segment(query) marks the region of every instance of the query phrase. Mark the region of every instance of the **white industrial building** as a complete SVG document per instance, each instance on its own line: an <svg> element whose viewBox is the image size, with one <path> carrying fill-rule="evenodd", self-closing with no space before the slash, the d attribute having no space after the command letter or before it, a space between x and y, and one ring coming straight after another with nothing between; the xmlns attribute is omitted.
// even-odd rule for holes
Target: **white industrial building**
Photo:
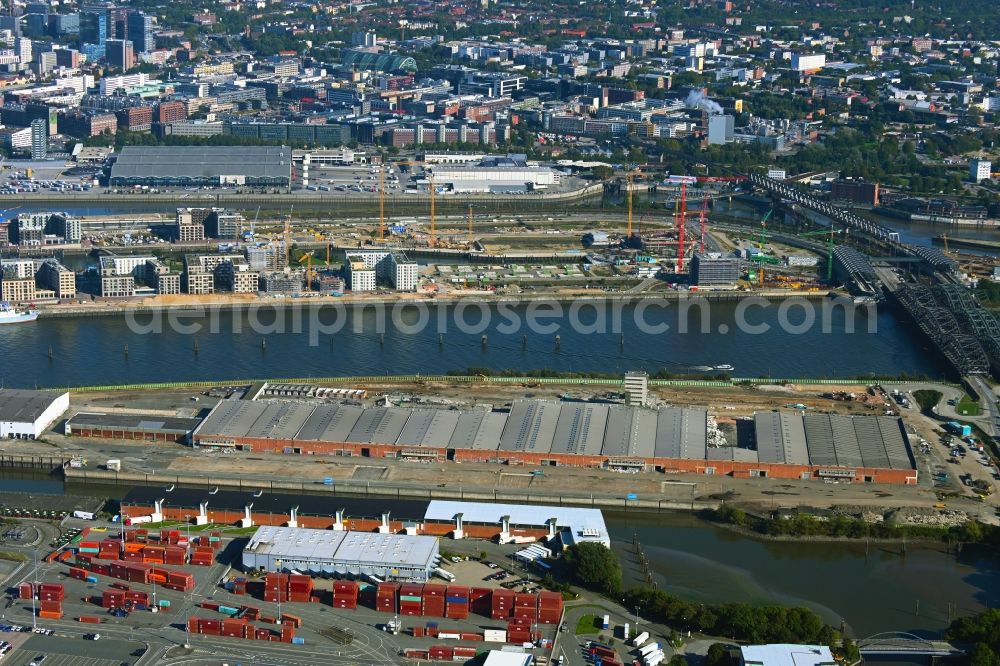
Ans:
<svg viewBox="0 0 1000 666"><path fill-rule="evenodd" d="M427 582L440 561L438 537L387 533L262 526L256 531L243 552L242 563L246 571L298 571L312 575L373 576L386 580Z"/></svg>
<svg viewBox="0 0 1000 666"><path fill-rule="evenodd" d="M771 644L767 645L745 646L741 648L741 666L833 666L837 663L828 646L788 644Z"/></svg>
<svg viewBox="0 0 1000 666"><path fill-rule="evenodd" d="M810 71L822 69L825 65L825 54L808 54L792 53L791 60L792 69L798 72Z"/></svg>
<svg viewBox="0 0 1000 666"><path fill-rule="evenodd" d="M970 179L977 184L983 180L987 180L991 178L992 163L990 160L978 159L970 160Z"/></svg>
<svg viewBox="0 0 1000 666"><path fill-rule="evenodd" d="M444 500L430 500L424 518L427 523L451 522L457 519L463 527L475 525L500 526L500 542L506 542L510 537L512 528L547 529L551 538L558 537L565 547L584 542L596 542L610 548L612 544L601 509L557 506L503 504L487 502L471 502ZM455 527L461 533L462 527Z"/></svg>
<svg viewBox="0 0 1000 666"><path fill-rule="evenodd" d="M447 185L456 193L483 192L499 192L516 189L525 190L543 189L560 183L560 173L548 167L529 166L525 161L507 157L485 158L476 164L435 165L429 169L433 174L436 187Z"/></svg>
<svg viewBox="0 0 1000 666"><path fill-rule="evenodd" d="M69 409L69 393L60 394L52 392L10 389L0 389L0 439L36 439Z"/></svg>

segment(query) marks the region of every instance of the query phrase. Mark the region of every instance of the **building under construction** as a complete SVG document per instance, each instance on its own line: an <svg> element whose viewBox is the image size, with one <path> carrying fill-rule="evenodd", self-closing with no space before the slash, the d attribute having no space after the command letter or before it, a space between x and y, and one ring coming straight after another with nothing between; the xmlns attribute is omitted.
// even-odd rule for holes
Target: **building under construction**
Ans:
<svg viewBox="0 0 1000 666"><path fill-rule="evenodd" d="M231 448L257 452L459 462L592 467L624 471L650 471L806 479L834 478L862 482L916 484L917 476L899 419L880 417L852 417L848 419L854 435L842 445L838 437L827 443L824 428L806 427L805 417L798 412L781 414L778 428L761 426L776 417L770 413L756 414L758 439L756 448L708 447L709 418L706 410L686 408L651 409L628 405L518 400L506 411L387 407L366 408L354 405L295 403L276 401L221 401L192 434L194 446ZM798 431L806 433L799 444ZM873 453L859 456L858 450ZM770 440L763 435L776 432Z"/></svg>

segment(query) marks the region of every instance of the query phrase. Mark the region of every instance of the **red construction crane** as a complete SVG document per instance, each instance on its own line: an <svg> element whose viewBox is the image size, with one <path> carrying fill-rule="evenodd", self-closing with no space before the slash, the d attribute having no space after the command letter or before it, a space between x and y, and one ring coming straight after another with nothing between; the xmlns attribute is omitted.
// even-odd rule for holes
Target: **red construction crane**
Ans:
<svg viewBox="0 0 1000 666"><path fill-rule="evenodd" d="M703 200L700 215L700 252L705 253L705 240L706 218L708 203L708 197L706 196Z"/></svg>
<svg viewBox="0 0 1000 666"><path fill-rule="evenodd" d="M685 246L686 212L686 183L682 183L681 187L680 210L676 222L678 233L678 258L677 271L682 273L684 268Z"/></svg>
<svg viewBox="0 0 1000 666"><path fill-rule="evenodd" d="M668 181L680 185L680 210L675 219L678 236L678 272L682 272L684 267L686 223L686 185L704 182L737 182L746 180L747 176L691 176L673 175L668 177ZM701 212L701 251L704 252L705 219L705 210L707 206L707 195Z"/></svg>

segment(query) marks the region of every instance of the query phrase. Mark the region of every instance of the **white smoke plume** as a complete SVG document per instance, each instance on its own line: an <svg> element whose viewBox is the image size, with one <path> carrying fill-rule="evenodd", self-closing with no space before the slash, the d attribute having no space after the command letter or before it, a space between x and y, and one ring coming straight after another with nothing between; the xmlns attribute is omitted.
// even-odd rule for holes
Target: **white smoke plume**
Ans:
<svg viewBox="0 0 1000 666"><path fill-rule="evenodd" d="M690 108L700 108L705 110L712 114L720 114L724 113L724 109L717 103L707 97L699 90L691 90L685 101L686 106Z"/></svg>

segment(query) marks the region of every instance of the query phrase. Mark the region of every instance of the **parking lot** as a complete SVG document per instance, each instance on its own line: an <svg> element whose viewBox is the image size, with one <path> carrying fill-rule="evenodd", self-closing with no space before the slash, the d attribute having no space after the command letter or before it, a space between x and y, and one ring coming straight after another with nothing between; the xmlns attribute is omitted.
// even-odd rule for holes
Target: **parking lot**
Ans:
<svg viewBox="0 0 1000 666"><path fill-rule="evenodd" d="M81 645L81 640L67 637L31 635L19 649L13 651L3 659L4 666L27 666L34 663L39 666L119 666L124 663L133 663L137 658L138 651L144 649L143 643L117 640L109 640L87 641L87 645Z"/></svg>

